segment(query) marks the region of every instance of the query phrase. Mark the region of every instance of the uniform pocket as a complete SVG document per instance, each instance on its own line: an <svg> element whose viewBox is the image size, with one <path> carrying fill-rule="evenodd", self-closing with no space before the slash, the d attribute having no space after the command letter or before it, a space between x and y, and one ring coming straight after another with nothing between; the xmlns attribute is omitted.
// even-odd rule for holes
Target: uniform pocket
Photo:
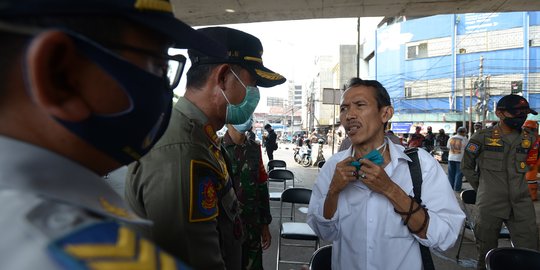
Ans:
<svg viewBox="0 0 540 270"><path fill-rule="evenodd" d="M526 154L518 153L516 155L516 163L515 161L516 171L519 173L525 173L528 171L528 167L525 162L527 155Z"/></svg>
<svg viewBox="0 0 540 270"><path fill-rule="evenodd" d="M503 171L504 154L503 152L485 151L483 154L482 163L478 165L483 169L494 171Z"/></svg>

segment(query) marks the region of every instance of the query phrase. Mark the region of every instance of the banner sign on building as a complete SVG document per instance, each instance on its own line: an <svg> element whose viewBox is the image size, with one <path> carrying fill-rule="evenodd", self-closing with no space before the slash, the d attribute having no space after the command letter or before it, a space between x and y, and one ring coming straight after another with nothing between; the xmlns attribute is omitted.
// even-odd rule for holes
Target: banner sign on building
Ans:
<svg viewBox="0 0 540 270"><path fill-rule="evenodd" d="M409 131L413 123L414 122L392 122L391 125L391 130L395 133L409 133Z"/></svg>

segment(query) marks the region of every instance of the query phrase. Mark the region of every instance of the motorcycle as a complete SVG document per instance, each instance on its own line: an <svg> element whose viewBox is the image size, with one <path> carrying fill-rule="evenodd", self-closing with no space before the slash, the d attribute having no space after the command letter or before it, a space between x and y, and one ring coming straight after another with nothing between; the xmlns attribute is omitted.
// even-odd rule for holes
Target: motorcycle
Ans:
<svg viewBox="0 0 540 270"><path fill-rule="evenodd" d="M319 163L322 162L323 162L324 164L325 160L323 152L324 143L325 141L321 139L319 139L318 142L319 145L317 158L314 164L312 165L317 166L319 166Z"/></svg>
<svg viewBox="0 0 540 270"><path fill-rule="evenodd" d="M307 167L311 166L312 163L311 150L310 148L304 145L305 146L295 148L294 151L294 160L298 163L302 165L303 167Z"/></svg>

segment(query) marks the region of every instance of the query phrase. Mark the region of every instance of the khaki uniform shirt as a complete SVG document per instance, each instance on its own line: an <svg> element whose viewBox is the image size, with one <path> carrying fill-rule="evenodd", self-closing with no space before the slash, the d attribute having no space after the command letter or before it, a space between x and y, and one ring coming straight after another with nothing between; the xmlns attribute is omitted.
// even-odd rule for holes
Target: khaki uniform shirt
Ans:
<svg viewBox="0 0 540 270"><path fill-rule="evenodd" d="M0 235L0 269L37 269L41 270L56 269L88 269L100 266L109 269L120 269L122 264L139 269L173 269L186 267L168 255L159 251L157 247L148 241L139 237L132 231L119 224L150 224L150 222L137 217L128 207L126 203L110 188L104 180L93 172L72 161L45 149L20 141L0 136ZM137 245L145 248L136 249Z"/></svg>
<svg viewBox="0 0 540 270"><path fill-rule="evenodd" d="M500 218L507 219L512 211L516 219L531 218L527 216L531 211L532 203L528 193L528 188L524 176L528 169L526 161L528 151L534 141L534 137L528 134L515 131L509 134L503 134L498 125L492 128L480 130L473 135L466 146L461 166L463 174L477 192L477 205L484 212Z"/></svg>
<svg viewBox="0 0 540 270"><path fill-rule="evenodd" d="M150 237L167 250L196 269L241 269L241 221L239 217L239 206L219 144L217 136L211 126L207 124L207 118L198 108L182 96L174 106L168 129L153 149L138 162L133 163L128 168L125 197L136 213L153 221L152 230L146 231Z"/></svg>

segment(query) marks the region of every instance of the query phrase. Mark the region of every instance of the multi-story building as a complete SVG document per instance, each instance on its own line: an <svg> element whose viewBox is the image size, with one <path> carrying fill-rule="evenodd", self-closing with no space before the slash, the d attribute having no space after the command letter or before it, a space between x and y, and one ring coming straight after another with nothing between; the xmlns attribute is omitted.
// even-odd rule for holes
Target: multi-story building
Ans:
<svg viewBox="0 0 540 270"><path fill-rule="evenodd" d="M414 19L383 26L377 29L374 47L374 57L369 63L370 77L379 80L388 90L395 108L392 128L399 132L404 132L414 125L432 125L435 131L442 127L448 132L455 132L457 127L471 122L496 120L494 109L496 102L504 95L513 93L523 95L534 109L540 109L540 12L513 12L511 13L465 14L441 15Z"/></svg>

